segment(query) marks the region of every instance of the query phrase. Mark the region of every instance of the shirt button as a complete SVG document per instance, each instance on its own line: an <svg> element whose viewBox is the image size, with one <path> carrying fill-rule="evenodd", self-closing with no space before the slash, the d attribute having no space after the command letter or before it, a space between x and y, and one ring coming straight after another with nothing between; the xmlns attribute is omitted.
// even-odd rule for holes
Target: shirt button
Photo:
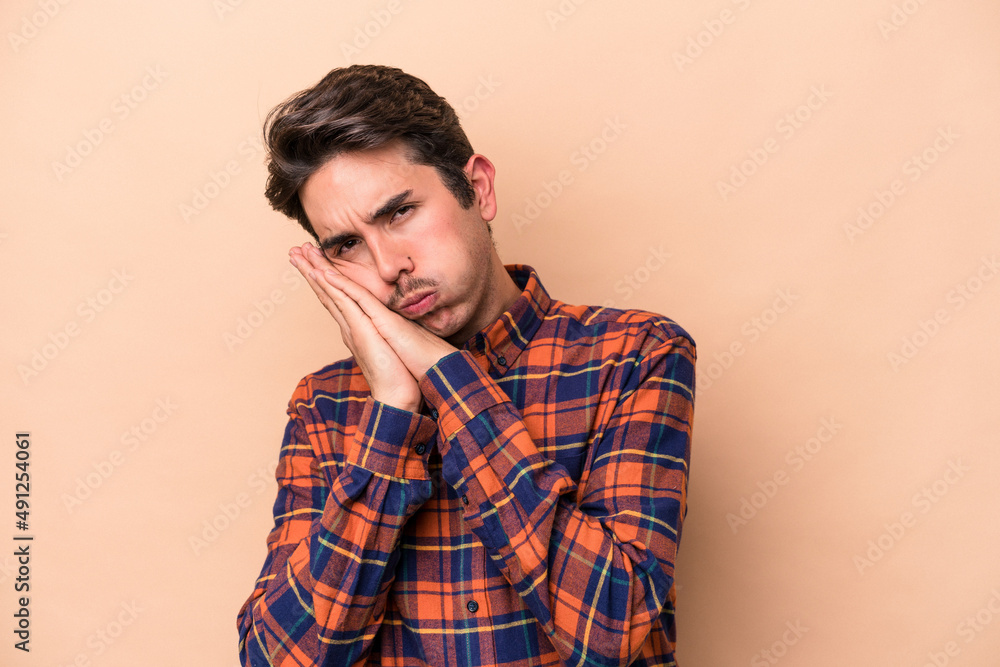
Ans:
<svg viewBox="0 0 1000 667"><path fill-rule="evenodd" d="M467 604L467 608L471 613L475 613L478 611L479 607L478 603L474 600L470 600Z"/></svg>
<svg viewBox="0 0 1000 667"><path fill-rule="evenodd" d="M419 444L415 446L415 451L417 455L423 455L426 449L424 444Z"/></svg>
<svg viewBox="0 0 1000 667"><path fill-rule="evenodd" d="M507 364L505 357L501 355L497 357L497 363L501 366L506 366Z"/></svg>
<svg viewBox="0 0 1000 667"><path fill-rule="evenodd" d="M438 413L436 409L430 408L429 413L432 419L437 420L438 418Z"/></svg>
<svg viewBox="0 0 1000 667"><path fill-rule="evenodd" d="M461 498L463 504L467 505L469 504L469 500L466 495L462 495Z"/></svg>

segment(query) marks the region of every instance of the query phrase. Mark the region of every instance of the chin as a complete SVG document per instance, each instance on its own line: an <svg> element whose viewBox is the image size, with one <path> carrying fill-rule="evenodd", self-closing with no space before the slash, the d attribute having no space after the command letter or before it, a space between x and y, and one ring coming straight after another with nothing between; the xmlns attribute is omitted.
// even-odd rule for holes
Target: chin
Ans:
<svg viewBox="0 0 1000 667"><path fill-rule="evenodd" d="M461 330L465 323L454 318L451 313L443 313L440 311L435 311L423 317L418 322L422 327L439 337L447 340Z"/></svg>
<svg viewBox="0 0 1000 667"><path fill-rule="evenodd" d="M428 331L441 338L446 339L454 334L458 329L458 327L444 326L444 327L436 325L432 323L425 322L417 320L418 324Z"/></svg>

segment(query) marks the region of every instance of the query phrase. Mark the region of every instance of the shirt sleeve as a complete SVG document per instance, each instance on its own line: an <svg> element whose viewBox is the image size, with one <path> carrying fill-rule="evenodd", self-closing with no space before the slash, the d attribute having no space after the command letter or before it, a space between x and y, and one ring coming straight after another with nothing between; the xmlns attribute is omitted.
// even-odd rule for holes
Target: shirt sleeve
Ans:
<svg viewBox="0 0 1000 667"><path fill-rule="evenodd" d="M355 434L343 443L344 465L336 466L330 449L341 430L307 429L309 409L301 406L310 401L304 381L293 396L277 469L278 494L274 507L274 527L267 539L268 554L254 590L239 612L240 656L243 666L363 665L381 623L398 556L397 547L403 524L431 496L432 484L427 471L427 442L435 435L435 423L427 417L397 409L368 398Z"/></svg>
<svg viewBox="0 0 1000 667"><path fill-rule="evenodd" d="M420 385L427 401L437 409L444 479L469 500L464 517L500 570L535 616L566 665L628 665L638 656L655 622L673 627L672 619L661 619L660 614L674 614L674 562L686 508L687 475L693 412L695 347L688 338L662 336L646 343L633 359L619 362L613 386L602 388L600 412L592 431L587 466L577 484L563 466L541 455L512 402L466 351L453 353L432 367Z"/></svg>

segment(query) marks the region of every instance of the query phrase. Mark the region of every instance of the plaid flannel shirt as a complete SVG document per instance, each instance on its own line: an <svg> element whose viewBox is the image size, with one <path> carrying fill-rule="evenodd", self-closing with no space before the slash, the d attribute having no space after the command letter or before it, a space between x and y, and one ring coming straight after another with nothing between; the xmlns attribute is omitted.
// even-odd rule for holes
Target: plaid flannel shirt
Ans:
<svg viewBox="0 0 1000 667"><path fill-rule="evenodd" d="M239 613L240 653L243 665L348 666L675 665L674 563L685 513L693 408L695 346L688 334L669 319L649 313L567 305L551 299L530 266L507 267L523 292L512 308L458 351L441 359L420 383L427 414L409 413L373 400L359 367L349 358L304 378L293 393L276 475L279 487L266 560L254 590Z"/></svg>

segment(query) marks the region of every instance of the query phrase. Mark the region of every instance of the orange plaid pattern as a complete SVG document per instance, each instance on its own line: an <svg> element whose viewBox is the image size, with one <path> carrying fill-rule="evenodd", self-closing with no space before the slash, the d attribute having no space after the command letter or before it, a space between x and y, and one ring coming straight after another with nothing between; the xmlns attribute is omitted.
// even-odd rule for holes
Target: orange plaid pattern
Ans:
<svg viewBox="0 0 1000 667"><path fill-rule="evenodd" d="M265 563L254 590L239 613L240 653L244 666L362 665L488 667L519 665L675 665L674 563L685 513L694 395L695 345L689 336L671 320L646 312L571 306L550 299L531 267L507 267L524 292L496 322L429 370L421 385L426 413L408 413L374 401L354 360L343 360L303 379L292 396L277 474L279 489Z"/></svg>

